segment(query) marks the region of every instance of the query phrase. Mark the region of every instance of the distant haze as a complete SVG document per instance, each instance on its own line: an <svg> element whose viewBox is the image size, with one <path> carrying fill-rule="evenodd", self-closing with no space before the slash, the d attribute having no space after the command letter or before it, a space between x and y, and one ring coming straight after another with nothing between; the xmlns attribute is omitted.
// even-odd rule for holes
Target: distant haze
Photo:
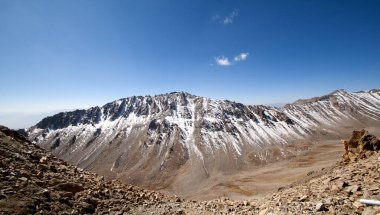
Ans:
<svg viewBox="0 0 380 215"><path fill-rule="evenodd" d="M54 112L50 112L30 113L20 113L14 112L16 113L0 113L0 124L6 126L10 128L15 129L29 128L29 127L34 125L40 121L44 118L55 114L60 112L62 111L52 111Z"/></svg>

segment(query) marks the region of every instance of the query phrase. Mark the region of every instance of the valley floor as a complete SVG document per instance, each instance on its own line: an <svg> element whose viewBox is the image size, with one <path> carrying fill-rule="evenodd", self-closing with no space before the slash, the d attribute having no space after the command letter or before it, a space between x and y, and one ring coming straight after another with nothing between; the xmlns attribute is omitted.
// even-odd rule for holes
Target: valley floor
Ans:
<svg viewBox="0 0 380 215"><path fill-rule="evenodd" d="M199 191L195 193L189 192L184 193L178 192L174 192L175 194L188 199L201 201L215 199L221 197L227 197L234 200L250 200L259 199L266 195L273 193L284 187L286 187L300 183L304 179L324 174L324 170L334 167L342 158L344 152L344 148L339 138L332 138L320 141L312 146L310 149L299 155L288 160L284 160L255 168L248 171L244 171L232 176L226 176L220 175L214 178ZM366 129L377 136L380 136L380 127L367 127ZM348 134L343 138L347 139L349 136ZM168 193L174 193L170 189ZM165 192L169 190L161 190Z"/></svg>
<svg viewBox="0 0 380 215"><path fill-rule="evenodd" d="M344 149L338 140L328 140L317 144L309 150L297 157L287 160L277 162L260 167L231 176L221 176L216 178L197 193L192 193L189 195L184 195L178 192L177 195L185 197L186 199L199 200L208 200L217 198L222 196L237 200L242 200L255 199L274 192L283 187L288 186L297 181L303 178L313 171L318 171L323 168L327 168L333 166L341 159Z"/></svg>

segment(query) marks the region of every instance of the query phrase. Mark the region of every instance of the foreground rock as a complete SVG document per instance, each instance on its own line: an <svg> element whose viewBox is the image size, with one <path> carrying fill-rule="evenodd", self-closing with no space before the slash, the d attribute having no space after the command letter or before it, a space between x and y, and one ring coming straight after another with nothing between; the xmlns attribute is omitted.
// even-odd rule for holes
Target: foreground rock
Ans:
<svg viewBox="0 0 380 215"><path fill-rule="evenodd" d="M29 142L22 136L15 132L4 127L0 127L0 214L262 214L375 214L380 212L380 208L376 206L365 206L359 203L359 198L380 199L380 152L374 151L372 156L344 166L336 166L321 172L324 174L310 174L308 179L266 197L253 201L233 201L226 198L222 198L203 202L187 201L175 196L170 196L114 181L108 181L98 175L85 172L58 159L37 146Z"/></svg>
<svg viewBox="0 0 380 215"><path fill-rule="evenodd" d="M311 177L309 181L305 183L295 185L290 188L282 190L262 200L255 202L255 205L267 210L268 213L272 212L276 214L361 214L365 212L368 214L373 214L380 213L380 207L366 206L359 203L360 198L380 200L380 152L374 152L374 155L367 159L363 160L344 166L336 166L330 169L324 171L324 174L315 178Z"/></svg>
<svg viewBox="0 0 380 215"><path fill-rule="evenodd" d="M345 149L345 153L343 156L343 160L342 162L346 164L350 162L354 162L358 160L359 159L363 159L368 157L372 155L373 151L379 151L380 149L380 138L379 140L376 136L369 134L367 130L362 130L360 131L353 131L353 132L351 136L348 140L344 140L340 141L344 144Z"/></svg>
<svg viewBox="0 0 380 215"><path fill-rule="evenodd" d="M346 141L342 141L346 150L340 165L336 165L317 173L311 172L308 177L301 182L296 182L290 188L282 190L254 203L257 206L263 209L262 214L268 214L272 213L277 214L376 214L380 213L380 206L368 206L360 203L359 199L363 198L367 199L380 200L380 140L375 136L370 134L365 130L353 131L351 137Z"/></svg>
<svg viewBox="0 0 380 215"><path fill-rule="evenodd" d="M84 214L88 213L107 214L125 213L132 214L138 214L152 212L155 214L174 213L179 213L184 207L180 198L173 196L166 196L160 193L146 190L136 187L123 184L117 181L106 181L103 177L93 174L85 172L73 166L68 165L63 161L56 158L28 141L23 137L17 133L4 127L0 127L0 214ZM199 212L193 209L195 213Z"/></svg>

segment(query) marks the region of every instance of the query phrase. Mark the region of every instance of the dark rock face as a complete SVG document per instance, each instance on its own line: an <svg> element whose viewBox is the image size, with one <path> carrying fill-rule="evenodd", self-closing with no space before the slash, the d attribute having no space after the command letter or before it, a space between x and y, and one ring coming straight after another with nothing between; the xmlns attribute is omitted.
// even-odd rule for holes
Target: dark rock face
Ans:
<svg viewBox="0 0 380 215"><path fill-rule="evenodd" d="M99 122L100 121L101 113L101 109L98 107L94 107L87 110L77 110L70 112L63 112L56 114L56 115L44 118L43 120L36 124L36 127L42 129L50 129L54 130L64 128L70 126L76 126L80 124L95 124Z"/></svg>
<svg viewBox="0 0 380 215"><path fill-rule="evenodd" d="M214 132L223 131L224 127L228 127L228 125L224 126L221 124L213 122L210 122L205 120L203 121L202 122L202 128L209 130Z"/></svg>
<svg viewBox="0 0 380 215"><path fill-rule="evenodd" d="M59 147L60 143L60 138L57 138L53 143L51 147L51 150L53 150L58 147Z"/></svg>
<svg viewBox="0 0 380 215"><path fill-rule="evenodd" d="M70 126L77 126L81 124L98 124L102 119L109 119L112 121L119 119L121 117L128 118L131 114L135 114L137 117L153 115L162 112L170 111L170 113L175 113L178 111L178 107L184 107L179 116L180 118L189 119L193 117L192 112L189 108L189 98L195 98L195 96L183 92L179 93L172 93L155 97L145 96L147 97L132 97L108 103L102 107L96 107L85 110L77 110L70 112L59 113L53 116L47 117L40 122L36 124L36 128L55 130L64 128ZM240 103L227 101L222 107L223 116L218 116L227 119L232 117L237 119L250 120L250 119L259 122L255 114L257 114L261 119L267 123L272 121L277 123L277 120L284 121L292 125L292 121L284 114L279 111L275 111L275 115L272 116L270 112L265 112L271 108L264 106L246 106ZM207 110L202 113L207 115ZM198 97L198 100L203 99Z"/></svg>
<svg viewBox="0 0 380 215"><path fill-rule="evenodd" d="M380 138L379 140L376 136L368 134L368 135L363 136L361 140L362 144L362 150L377 151L379 151L380 149Z"/></svg>
<svg viewBox="0 0 380 215"><path fill-rule="evenodd" d="M54 190L61 191L70 192L74 194L78 192L80 192L84 190L83 186L79 184L74 183L70 183L64 182L66 183L61 183L53 187Z"/></svg>
<svg viewBox="0 0 380 215"><path fill-rule="evenodd" d="M12 138L20 141L24 141L30 143L30 141L23 135L16 131L10 129L4 126L0 125L0 132L1 132L8 136Z"/></svg>

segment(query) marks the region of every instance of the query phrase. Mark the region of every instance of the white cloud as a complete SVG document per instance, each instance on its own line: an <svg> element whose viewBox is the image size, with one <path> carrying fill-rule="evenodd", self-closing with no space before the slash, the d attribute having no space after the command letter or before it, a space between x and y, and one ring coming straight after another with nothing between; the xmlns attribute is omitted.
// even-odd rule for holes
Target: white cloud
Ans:
<svg viewBox="0 0 380 215"><path fill-rule="evenodd" d="M213 58L215 59L216 65L223 66L230 66L241 61L246 61L248 59L249 53L247 52L242 52L234 57L233 60L230 61L229 58L223 55L220 55L220 56Z"/></svg>
<svg viewBox="0 0 380 215"><path fill-rule="evenodd" d="M230 66L231 64L231 63L227 57L223 56L218 56L220 57L216 57L215 60L217 65L222 66Z"/></svg>
<svg viewBox="0 0 380 215"><path fill-rule="evenodd" d="M220 16L221 15L218 14L214 15L211 19L213 20L211 21L216 21L220 19Z"/></svg>
<svg viewBox="0 0 380 215"><path fill-rule="evenodd" d="M216 21L220 23L225 25L232 24L234 20L234 18L238 16L239 15L239 11L238 9L234 9L229 15L225 17L221 16L218 14L215 15L211 17L212 22L213 21Z"/></svg>
<svg viewBox="0 0 380 215"><path fill-rule="evenodd" d="M232 24L235 17L239 15L239 11L238 9L234 9L228 16L224 18L222 23L226 25L231 24Z"/></svg>
<svg viewBox="0 0 380 215"><path fill-rule="evenodd" d="M245 61L248 57L249 53L247 52L243 53L245 52L241 53L238 55L234 57L234 61L237 61L235 62L240 61Z"/></svg>

